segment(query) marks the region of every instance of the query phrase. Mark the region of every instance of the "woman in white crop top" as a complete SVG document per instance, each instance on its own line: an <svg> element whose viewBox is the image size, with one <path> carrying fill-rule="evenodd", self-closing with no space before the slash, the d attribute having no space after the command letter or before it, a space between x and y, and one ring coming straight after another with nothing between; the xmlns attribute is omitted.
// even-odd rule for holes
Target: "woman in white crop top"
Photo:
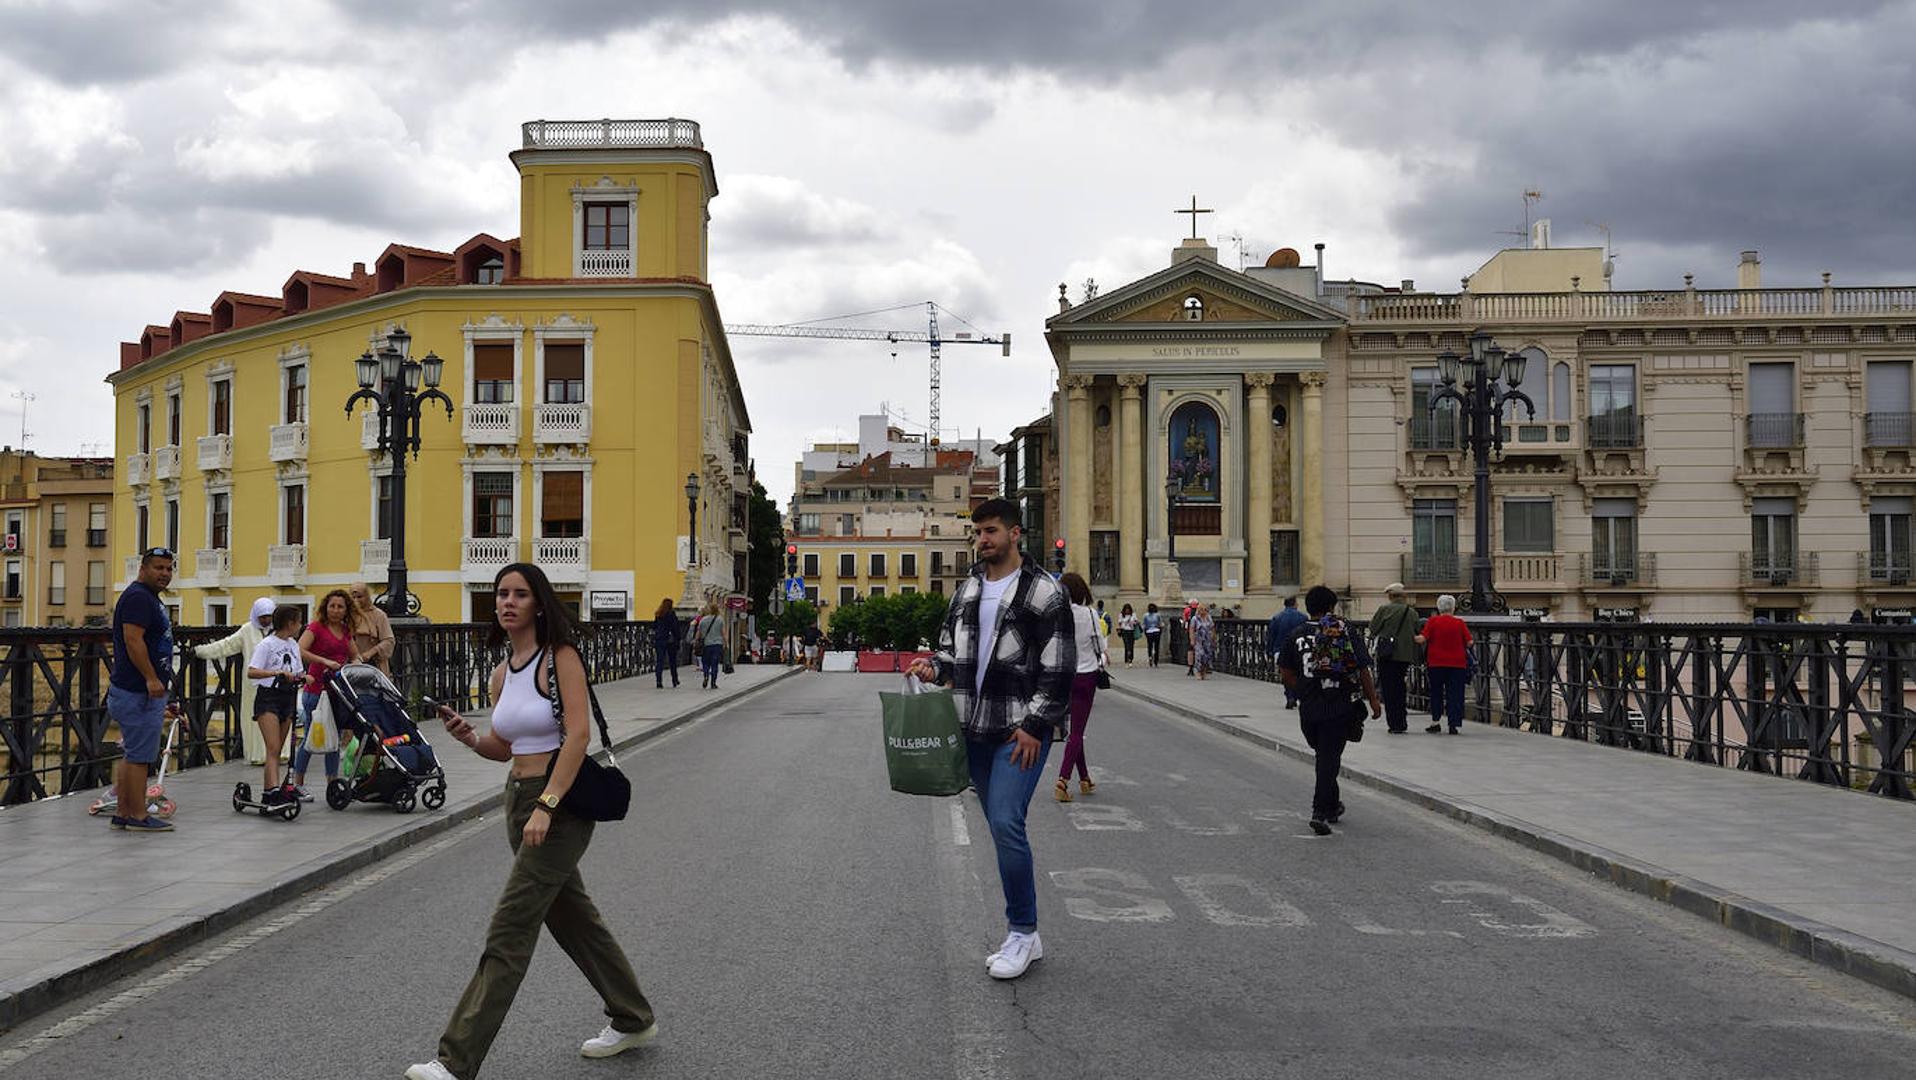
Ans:
<svg viewBox="0 0 1916 1080"><path fill-rule="evenodd" d="M508 658L490 675L493 706L490 728L483 736L460 714L443 705L439 712L448 733L485 758L511 762L506 793L507 835L515 857L488 932L481 960L440 1039L436 1059L407 1069L408 1080L454 1080L476 1074L514 999L544 925L602 997L610 1025L580 1047L584 1057L608 1057L650 1041L658 1031L654 1016L627 958L586 893L577 867L589 844L595 822L572 814L559 804L576 777L589 745L587 676L575 642L577 628L543 572L528 563L506 565L495 578L496 619L490 642L509 644ZM554 692L562 705L563 724L555 717ZM556 665L557 688L548 673Z"/></svg>

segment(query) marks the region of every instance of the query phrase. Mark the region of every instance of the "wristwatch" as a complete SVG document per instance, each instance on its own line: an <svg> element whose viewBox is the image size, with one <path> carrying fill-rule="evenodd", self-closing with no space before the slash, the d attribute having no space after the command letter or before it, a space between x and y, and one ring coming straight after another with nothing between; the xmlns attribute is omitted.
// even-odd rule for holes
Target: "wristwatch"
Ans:
<svg viewBox="0 0 1916 1080"><path fill-rule="evenodd" d="M537 805L544 808L550 812L558 809L560 802L560 795L547 793L540 796L536 799Z"/></svg>

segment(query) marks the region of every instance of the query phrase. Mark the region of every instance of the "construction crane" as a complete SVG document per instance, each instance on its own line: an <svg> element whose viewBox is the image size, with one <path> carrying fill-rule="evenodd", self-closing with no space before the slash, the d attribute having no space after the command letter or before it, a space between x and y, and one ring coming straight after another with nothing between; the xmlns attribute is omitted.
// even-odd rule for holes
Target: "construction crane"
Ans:
<svg viewBox="0 0 1916 1080"><path fill-rule="evenodd" d="M727 334L734 336L763 336L855 340L883 340L895 345L900 342L926 342L929 347L929 423L933 443L940 441L941 393L941 346L947 344L988 344L1001 346L1003 356L1010 357L1011 336L1008 332L997 335L957 331L950 337L941 336L938 318L940 307L934 301L925 301L924 306L928 323L927 332L798 324L733 324L726 327ZM894 311L910 305L902 305L882 311ZM881 312L864 312L859 315L877 314Z"/></svg>

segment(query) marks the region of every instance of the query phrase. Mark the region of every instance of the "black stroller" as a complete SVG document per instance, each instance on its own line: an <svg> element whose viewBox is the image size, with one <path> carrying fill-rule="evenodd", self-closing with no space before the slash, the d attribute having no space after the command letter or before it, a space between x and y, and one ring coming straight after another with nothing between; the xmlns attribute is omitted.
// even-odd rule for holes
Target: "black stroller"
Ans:
<svg viewBox="0 0 1916 1080"><path fill-rule="evenodd" d="M326 681L325 688L341 738L357 737L360 749L353 769L328 783L325 802L333 810L342 810L354 802L388 802L398 813L410 813L417 803L432 811L445 805L446 778L431 747L409 713L405 699L386 675L369 664L348 664Z"/></svg>

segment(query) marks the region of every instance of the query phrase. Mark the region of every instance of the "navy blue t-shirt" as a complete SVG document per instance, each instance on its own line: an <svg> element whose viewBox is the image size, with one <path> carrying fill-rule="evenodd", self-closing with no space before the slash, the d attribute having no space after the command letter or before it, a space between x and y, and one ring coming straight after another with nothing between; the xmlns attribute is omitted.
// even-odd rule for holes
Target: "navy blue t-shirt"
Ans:
<svg viewBox="0 0 1916 1080"><path fill-rule="evenodd" d="M170 620L157 592L135 580L125 589L115 606L112 622L114 657L110 677L111 684L124 690L144 693L146 689L145 677L131 660L127 652L123 628L128 622L142 627L147 654L155 672L162 682L170 686L173 674L172 668L173 638Z"/></svg>

